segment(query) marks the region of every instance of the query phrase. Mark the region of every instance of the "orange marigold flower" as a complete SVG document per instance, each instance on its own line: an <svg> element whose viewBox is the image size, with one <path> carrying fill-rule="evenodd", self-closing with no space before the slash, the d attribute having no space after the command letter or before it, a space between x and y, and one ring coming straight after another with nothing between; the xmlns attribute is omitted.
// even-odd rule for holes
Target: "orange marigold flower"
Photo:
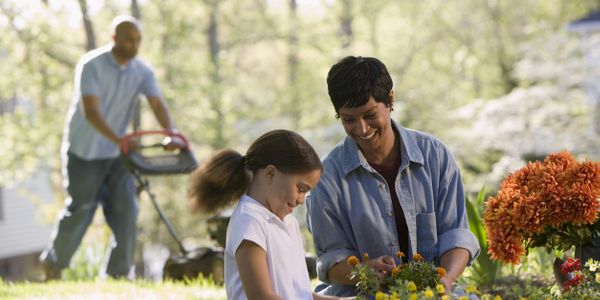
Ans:
<svg viewBox="0 0 600 300"><path fill-rule="evenodd" d="M424 258L421 254L417 253L416 252L413 256L413 260L416 262L420 262L424 260Z"/></svg>
<svg viewBox="0 0 600 300"><path fill-rule="evenodd" d="M437 267L436 270L436 272L439 276L441 278L446 276L446 271L445 269L441 267Z"/></svg>
<svg viewBox="0 0 600 300"><path fill-rule="evenodd" d="M405 255L402 251L398 251L397 253L396 251L396 258L400 259L401 258L405 257Z"/></svg>
<svg viewBox="0 0 600 300"><path fill-rule="evenodd" d="M355 256L350 256L349 258L348 256L347 263L352 266L356 266L359 262L357 257Z"/></svg>
<svg viewBox="0 0 600 300"><path fill-rule="evenodd" d="M368 261L369 257L368 253L365 252L363 255L363 261L366 262Z"/></svg>
<svg viewBox="0 0 600 300"><path fill-rule="evenodd" d="M401 269L397 267L394 267L392 270L391 274L393 278L394 277L397 276L397 275L400 271Z"/></svg>

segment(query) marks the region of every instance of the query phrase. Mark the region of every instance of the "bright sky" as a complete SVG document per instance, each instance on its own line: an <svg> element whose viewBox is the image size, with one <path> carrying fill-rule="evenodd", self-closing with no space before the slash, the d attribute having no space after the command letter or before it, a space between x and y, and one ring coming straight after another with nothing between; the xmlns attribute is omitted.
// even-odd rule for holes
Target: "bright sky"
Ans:
<svg viewBox="0 0 600 300"><path fill-rule="evenodd" d="M48 13L45 7L41 0L1 0L4 2L2 5L12 10L19 12L19 18L15 20L17 26L21 26L20 23L35 19L40 16ZM47 0L51 12L59 12L67 18L66 23L74 27L81 26L81 13L80 11L79 2L75 0ZM106 0L97 0L91 1L87 1L89 15L93 16L99 12L105 4ZM123 8L128 8L132 2L124 0L120 0L113 3L122 4ZM1 26L6 24L6 19L2 17L0 21ZM139 0L140 5L144 4L147 0Z"/></svg>
<svg viewBox="0 0 600 300"><path fill-rule="evenodd" d="M28 20L36 19L47 13L41 0L2 0L3 6L19 12L19 18L15 20L17 26L22 26ZM67 18L66 23L74 27L81 26L81 15L78 1L74 0L47 0L50 11L56 12L60 12ZM321 16L325 13L325 9L324 5L329 6L333 4L335 0L297 0L299 13L303 15ZM88 1L88 12L92 17L99 12L105 4L106 0L98 0ZM289 0L266 0L269 7L277 11L287 9ZM131 4L131 0L113 0L112 3L121 4L124 8L128 8ZM5 17L0 16L0 26L8 25ZM148 0L138 0L141 7Z"/></svg>
<svg viewBox="0 0 600 300"><path fill-rule="evenodd" d="M297 0L299 14L309 15L316 16L323 16L326 10L324 6L325 5L329 6L333 4L335 0ZM267 0L268 5L278 10L282 10L286 9L289 4L289 0Z"/></svg>

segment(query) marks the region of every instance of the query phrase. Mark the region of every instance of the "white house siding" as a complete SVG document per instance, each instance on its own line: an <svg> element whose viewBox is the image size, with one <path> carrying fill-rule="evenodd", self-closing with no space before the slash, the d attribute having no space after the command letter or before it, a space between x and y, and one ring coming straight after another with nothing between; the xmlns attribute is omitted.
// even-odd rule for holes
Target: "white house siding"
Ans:
<svg viewBox="0 0 600 300"><path fill-rule="evenodd" d="M0 259L14 257L39 252L44 248L48 241L51 229L51 225L47 224L41 224L37 213L39 205L50 202L53 195L48 173L40 170L37 174L28 180L17 184L12 187L3 187L0 191L2 194L0 198L2 209L2 216L0 216Z"/></svg>

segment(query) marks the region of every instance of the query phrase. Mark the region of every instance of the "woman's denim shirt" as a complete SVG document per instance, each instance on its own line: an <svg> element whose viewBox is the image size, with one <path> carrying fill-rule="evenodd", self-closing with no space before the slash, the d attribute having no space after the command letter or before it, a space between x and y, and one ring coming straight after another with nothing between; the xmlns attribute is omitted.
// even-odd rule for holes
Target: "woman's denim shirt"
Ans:
<svg viewBox="0 0 600 300"><path fill-rule="evenodd" d="M317 270L319 279L328 285L327 271L334 265L352 255L360 257L366 252L372 258L387 255L394 256L399 249L399 245L390 193L385 179L370 166L352 138L347 137L333 149L323 161L324 171L318 184L307 197L307 224L312 233L317 254ZM470 251L469 265L479 255L480 247L474 235L469 231L463 187L459 170L448 149L437 139L431 135L401 127L396 121L391 124L398 130L401 140L401 164L394 184L408 227L410 243L408 257L418 252L428 260L439 264L439 257L448 250L459 247ZM356 294L354 286L333 284L316 288L327 294L343 296Z"/></svg>

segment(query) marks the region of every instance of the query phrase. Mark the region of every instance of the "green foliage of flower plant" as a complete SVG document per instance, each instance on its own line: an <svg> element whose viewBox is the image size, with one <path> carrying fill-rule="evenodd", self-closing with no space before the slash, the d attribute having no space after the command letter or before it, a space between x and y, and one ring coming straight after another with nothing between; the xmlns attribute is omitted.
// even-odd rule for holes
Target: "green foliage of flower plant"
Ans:
<svg viewBox="0 0 600 300"><path fill-rule="evenodd" d="M355 256L350 256L346 262L354 268L350 275L350 279L357 279L356 285L358 294L358 299L385 299L389 300L402 299L472 299L480 296L484 299L497 299L488 294L481 295L476 286L472 285L463 286L458 284L453 292L446 291L440 279L446 275L445 269L436 266L431 262L426 262L421 254L416 253L411 260L405 263L402 260L405 255L401 252L396 252L396 267L388 274L380 274L369 265L368 254L364 253L362 262Z"/></svg>
<svg viewBox="0 0 600 300"><path fill-rule="evenodd" d="M381 289L381 285L382 283L378 276L377 271L372 268L367 264L368 260L368 254L363 255L363 262L361 263L356 256L352 256L347 259L347 263L352 266L353 266L353 270L350 276L350 279L357 279L358 283L356 285L360 296L361 295L373 295Z"/></svg>
<svg viewBox="0 0 600 300"><path fill-rule="evenodd" d="M385 280L389 291L400 291L407 284L407 288L412 286L411 281L414 285L416 290L422 291L428 288L435 288L440 282L440 278L445 275L445 270L442 268L436 267L433 263L424 261L422 256L416 253L412 260L404 264L400 263Z"/></svg>
<svg viewBox="0 0 600 300"><path fill-rule="evenodd" d="M475 199L467 198L466 201L466 205L469 223L469 229L473 232L479 243L481 250L480 254L474 262L471 268L472 275L470 278L478 284L483 285L492 283L496 278L501 268L501 265L498 261L492 260L488 251L487 235L485 229L482 218L484 207L484 203L486 196L486 190L483 186Z"/></svg>

